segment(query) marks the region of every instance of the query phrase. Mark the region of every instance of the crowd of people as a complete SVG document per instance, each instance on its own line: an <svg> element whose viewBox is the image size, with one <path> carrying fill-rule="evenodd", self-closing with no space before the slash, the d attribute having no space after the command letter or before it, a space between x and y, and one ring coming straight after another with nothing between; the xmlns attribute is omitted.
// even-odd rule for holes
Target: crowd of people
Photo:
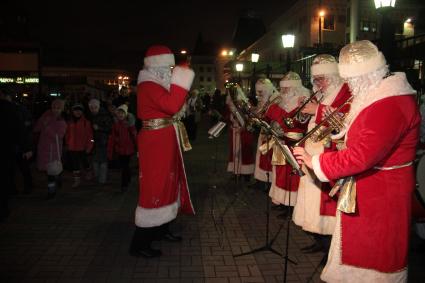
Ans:
<svg viewBox="0 0 425 283"><path fill-rule="evenodd" d="M73 177L73 188L81 186L83 173L100 184L106 184L108 177L108 160L117 160L121 171L121 191L125 192L131 181L130 159L138 152L138 180L139 196L134 218L135 230L129 251L132 256L153 257L161 256L162 252L151 245L154 240L179 242L183 239L170 231L170 224L180 213L195 214L189 191L182 152L191 149L190 141L195 142L201 113L209 113L211 125L224 120L228 126L229 150L228 171L249 181L251 176L258 181L255 187L266 188L275 209L281 210L280 218L289 219L314 238L314 244L301 248L304 253L323 252L328 255L323 262L325 266L321 278L328 282L405 282L407 278L407 261L411 213L412 194L415 187L414 161L417 148L420 144L419 136L421 121L415 90L409 84L404 73L391 73L384 57L374 44L368 41L359 41L347 45L340 51L339 60L328 54L316 55L311 66L311 91L304 87L300 75L291 71L282 76L278 90L270 79L262 78L255 83L256 106L238 85L229 89L225 97L217 90L213 96L199 96L199 90L190 90L195 74L187 64L176 65L173 53L168 47L160 45L151 46L145 55L143 69L139 72L137 90L137 119L129 111L129 101L119 101L115 107L108 107L95 97L67 105L60 99L53 100L49 109L30 128L25 121L25 115L7 99L8 93L1 93L0 106L3 120L7 122L3 131L11 132L7 139L2 139L0 149L8 162L1 162L1 177L11 189L15 159L20 160L23 174L28 174L24 165L34 154L37 161L37 168L46 174L47 199L54 198L61 185L60 176L63 169L64 151ZM9 191L2 189L1 194L1 218L8 216L7 195ZM303 174L297 174L282 145L287 146L301 167ZM29 136L35 136L37 148L33 153ZM31 175L25 183L25 192L31 192Z"/></svg>

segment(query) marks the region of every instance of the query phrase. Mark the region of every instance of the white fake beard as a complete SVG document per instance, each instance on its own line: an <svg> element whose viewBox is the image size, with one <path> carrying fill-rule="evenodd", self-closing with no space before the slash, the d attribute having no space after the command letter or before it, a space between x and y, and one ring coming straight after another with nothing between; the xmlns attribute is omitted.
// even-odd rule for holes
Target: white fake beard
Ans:
<svg viewBox="0 0 425 283"><path fill-rule="evenodd" d="M346 120L347 123L350 123L353 117L358 114L359 109L363 109L362 108L365 102L369 100L368 95L371 91L378 87L383 80L385 76L388 72L388 68L389 67L385 66L375 71L361 76L349 78L347 80L351 92L354 97L351 106L349 114Z"/></svg>
<svg viewBox="0 0 425 283"><path fill-rule="evenodd" d="M172 74L170 67L150 67L146 69L146 70L157 78L157 82L162 86L168 90L170 89L171 80Z"/></svg>
<svg viewBox="0 0 425 283"><path fill-rule="evenodd" d="M298 99L302 97L307 98L309 92L306 88L302 87L298 87L300 88L292 88L288 91L280 95L282 98L281 103L280 101L279 106L287 112L290 112L295 109L298 105Z"/></svg>
<svg viewBox="0 0 425 283"><path fill-rule="evenodd" d="M320 90L320 94L316 95L316 98L323 103L323 104L328 105L332 103L335 97L334 96L336 91L339 91L340 88L343 83L343 82L342 78L337 75L326 75L327 85L326 89ZM313 85L313 89L312 87L313 92L318 92L319 88L316 84L312 83Z"/></svg>

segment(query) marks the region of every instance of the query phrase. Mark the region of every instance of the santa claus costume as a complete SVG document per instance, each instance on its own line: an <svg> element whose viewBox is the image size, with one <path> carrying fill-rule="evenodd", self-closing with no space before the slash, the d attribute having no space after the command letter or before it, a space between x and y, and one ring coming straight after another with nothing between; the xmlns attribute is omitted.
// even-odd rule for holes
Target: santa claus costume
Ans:
<svg viewBox="0 0 425 283"><path fill-rule="evenodd" d="M309 95L309 90L303 87L300 76L294 72L288 72L279 83L281 99L280 103L271 105L266 113L266 117L270 119L273 127L277 132L282 134L282 143L291 146L297 141L302 138L307 126L308 117L300 115L294 117L297 111L301 101L308 99ZM273 203L288 206L292 206L296 203L299 180L299 175L293 173L293 167L283 160L279 161L277 158L272 158L273 162L273 166L272 183L269 195ZM285 123L285 119L292 119L293 125L289 126ZM278 146L273 146L273 154L278 154L274 152L279 150Z"/></svg>
<svg viewBox="0 0 425 283"><path fill-rule="evenodd" d="M253 174L255 166L254 151L254 137L253 133L247 130L245 120L242 115L243 115L236 107L229 93L226 98L227 111L225 116L229 126L229 159L227 168L227 172L231 172L236 175L243 175L248 176ZM237 99L248 99L245 97L243 98L234 98Z"/></svg>
<svg viewBox="0 0 425 283"><path fill-rule="evenodd" d="M347 118L345 148L339 151L313 155L312 162L313 171L321 181L335 180L345 177L353 177L357 196L355 211L351 213L338 211L337 224L333 236L329 258L321 277L326 282L406 282L412 194L415 187L413 161L418 140L420 117L415 99L415 92L409 84L404 73L389 73L384 56L370 41L365 40L352 43L344 47L340 53L339 71L342 77L347 79L354 96L350 112Z"/></svg>
<svg viewBox="0 0 425 283"><path fill-rule="evenodd" d="M177 66L171 71L171 67L174 66L174 56L167 46L152 46L148 50L144 59L144 68L139 72L137 93L138 99L138 116L143 122L143 126L138 135L139 163L139 199L135 214L135 223L137 227L130 250L131 254L137 256L153 257L161 255L161 251L152 249L150 244L158 234L169 240L180 240L168 232L168 223L176 218L178 211L188 214L194 214L194 210L191 202L180 145L187 145L186 142L182 144L179 138L184 137L182 129L182 123L178 121L176 114L181 110L194 78L194 73L190 68Z"/></svg>
<svg viewBox="0 0 425 283"><path fill-rule="evenodd" d="M272 152L271 148L262 153L259 148L264 144L266 144L267 139L265 134L261 131L258 138L256 156L255 163L254 178L262 182L271 182L273 177L272 176L272 166L271 164ZM276 103L279 98L279 94L274 86L270 80L262 78L257 81L255 87L258 104L256 110L257 115L261 118L265 118L266 122L268 120L265 116L265 114L272 103Z"/></svg>
<svg viewBox="0 0 425 283"><path fill-rule="evenodd" d="M320 182L317 178L311 171L304 167L303 169L305 176L301 177L298 190L297 201L294 208L293 219L294 223L299 226L304 230L308 232L314 233L315 242L310 246L304 247L302 251L309 252L316 252L323 251L327 252L330 242L330 236L321 236L324 235L331 235L334 231L336 220L336 198L332 198L328 195L331 188L329 184ZM337 62L333 56L325 54L315 56L311 69L313 85L314 91L319 91L318 98L320 102L317 106L316 111L309 123L307 132L313 128L324 119L326 106L336 108L343 104L351 95L348 87L339 76ZM324 152L336 150L336 143L328 138L317 142L308 139L305 143L305 150L310 154L318 154ZM349 107L340 110L347 112Z"/></svg>

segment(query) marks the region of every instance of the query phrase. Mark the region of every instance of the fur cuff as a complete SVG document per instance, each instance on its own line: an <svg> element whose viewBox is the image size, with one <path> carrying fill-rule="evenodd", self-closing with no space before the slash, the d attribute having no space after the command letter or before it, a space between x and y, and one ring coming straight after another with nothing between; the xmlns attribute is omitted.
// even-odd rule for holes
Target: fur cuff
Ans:
<svg viewBox="0 0 425 283"><path fill-rule="evenodd" d="M322 182L329 182L329 180L324 173L321 168L319 159L320 155L313 155L312 159L312 163L314 172L318 179Z"/></svg>
<svg viewBox="0 0 425 283"><path fill-rule="evenodd" d="M174 84L179 86L187 90L190 90L195 74L193 70L187 68L176 66L173 71L171 82L171 84Z"/></svg>

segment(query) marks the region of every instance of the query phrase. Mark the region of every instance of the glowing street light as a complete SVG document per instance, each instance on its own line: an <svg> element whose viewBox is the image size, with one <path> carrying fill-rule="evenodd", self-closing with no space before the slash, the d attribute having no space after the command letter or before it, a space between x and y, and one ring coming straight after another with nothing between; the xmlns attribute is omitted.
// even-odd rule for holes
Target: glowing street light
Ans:
<svg viewBox="0 0 425 283"><path fill-rule="evenodd" d="M321 46L322 42L322 22L324 18L325 15L325 11L324 10L320 10L319 13L319 46Z"/></svg>
<svg viewBox="0 0 425 283"><path fill-rule="evenodd" d="M238 73L239 80L239 84L241 84L241 72L242 72L244 68L244 64L242 63L237 63L235 66L235 68Z"/></svg>
<svg viewBox="0 0 425 283"><path fill-rule="evenodd" d="M389 7L393 7L394 9L396 1L397 0L374 0L375 5L376 9Z"/></svg>
<svg viewBox="0 0 425 283"><path fill-rule="evenodd" d="M292 48L294 47L295 39L295 35L291 34L284 34L286 35L282 35L282 43L284 48Z"/></svg>
<svg viewBox="0 0 425 283"><path fill-rule="evenodd" d="M241 72L243 71L244 65L243 63L238 63L235 65L236 71Z"/></svg>
<svg viewBox="0 0 425 283"><path fill-rule="evenodd" d="M286 49L293 48L295 44L295 35L291 34L285 34L283 35L282 36L282 43L284 48ZM290 54L290 50L287 50L287 56L286 61L287 65L286 67L287 71L290 71L291 67L291 61Z"/></svg>
<svg viewBox="0 0 425 283"><path fill-rule="evenodd" d="M253 63L257 63L259 59L259 54L256 53L252 53L251 56L251 60Z"/></svg>

